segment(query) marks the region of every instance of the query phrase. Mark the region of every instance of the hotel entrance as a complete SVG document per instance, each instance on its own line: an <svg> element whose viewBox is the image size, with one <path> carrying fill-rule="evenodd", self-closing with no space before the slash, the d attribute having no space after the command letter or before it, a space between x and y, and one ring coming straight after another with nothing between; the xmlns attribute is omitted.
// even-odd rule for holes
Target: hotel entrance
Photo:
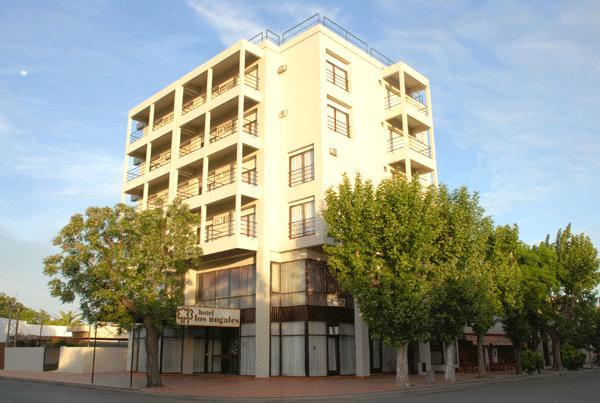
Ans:
<svg viewBox="0 0 600 403"><path fill-rule="evenodd" d="M198 327L191 330L193 334L194 351L193 372L198 373L240 374L240 328L233 328Z"/></svg>

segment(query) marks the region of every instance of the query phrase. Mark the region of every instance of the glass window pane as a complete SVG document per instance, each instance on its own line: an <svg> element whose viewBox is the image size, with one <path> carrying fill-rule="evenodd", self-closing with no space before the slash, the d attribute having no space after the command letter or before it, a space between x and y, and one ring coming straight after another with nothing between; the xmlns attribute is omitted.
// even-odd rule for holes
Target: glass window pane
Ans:
<svg viewBox="0 0 600 403"><path fill-rule="evenodd" d="M242 290L241 283L240 279L241 269L231 269L230 271L229 269L230 275L230 291L229 296L233 297L235 296L244 295L246 290Z"/></svg>
<svg viewBox="0 0 600 403"><path fill-rule="evenodd" d="M216 298L225 298L229 297L229 270L218 270L216 276Z"/></svg>

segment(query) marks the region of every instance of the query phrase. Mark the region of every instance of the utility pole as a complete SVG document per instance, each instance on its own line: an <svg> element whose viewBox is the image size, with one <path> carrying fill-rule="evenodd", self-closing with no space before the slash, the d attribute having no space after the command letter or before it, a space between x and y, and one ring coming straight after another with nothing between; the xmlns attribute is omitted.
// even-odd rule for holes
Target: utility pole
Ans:
<svg viewBox="0 0 600 403"><path fill-rule="evenodd" d="M7 330L6 337L6 343L8 346L9 341L11 328L12 322L13 305L12 301L9 307L9 314Z"/></svg>
<svg viewBox="0 0 600 403"><path fill-rule="evenodd" d="M44 317L43 312L40 311L40 325L39 342L39 347L43 346L42 345L42 335L43 325Z"/></svg>
<svg viewBox="0 0 600 403"><path fill-rule="evenodd" d="M17 307L16 320L15 328L15 332L13 342L13 347L16 347L17 343L18 330L20 317L20 307Z"/></svg>

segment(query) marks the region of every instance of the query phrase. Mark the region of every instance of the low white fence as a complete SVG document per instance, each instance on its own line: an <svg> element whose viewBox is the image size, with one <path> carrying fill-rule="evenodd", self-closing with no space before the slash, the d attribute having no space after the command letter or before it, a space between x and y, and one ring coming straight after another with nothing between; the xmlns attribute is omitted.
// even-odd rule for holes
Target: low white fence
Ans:
<svg viewBox="0 0 600 403"><path fill-rule="evenodd" d="M58 371L62 372L79 373L91 373L94 365L94 372L106 372L125 371L127 360L127 347L97 347L95 354L95 363L94 360L94 347L66 347L62 346L60 350L60 357Z"/></svg>

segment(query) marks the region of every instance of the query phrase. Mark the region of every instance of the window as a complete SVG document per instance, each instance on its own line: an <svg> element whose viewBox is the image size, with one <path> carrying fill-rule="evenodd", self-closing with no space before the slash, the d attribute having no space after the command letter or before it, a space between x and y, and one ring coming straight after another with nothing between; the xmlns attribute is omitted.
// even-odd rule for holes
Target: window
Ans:
<svg viewBox="0 0 600 403"><path fill-rule="evenodd" d="M250 265L237 268L221 270L198 274L198 278L197 295L198 305L208 307L233 308L251 308L255 306L255 265Z"/></svg>
<svg viewBox="0 0 600 403"><path fill-rule="evenodd" d="M347 91L349 90L348 79L348 75L347 71L328 60L326 61L327 65L326 75L326 79L333 84Z"/></svg>
<svg viewBox="0 0 600 403"><path fill-rule="evenodd" d="M298 260L284 263L273 263L271 272L272 280L271 289L272 287L272 295L271 306L299 306L306 305L306 285L305 260Z"/></svg>
<svg viewBox="0 0 600 403"><path fill-rule="evenodd" d="M290 156L289 161L289 175L288 180L290 188L291 187L296 185L314 180L314 149L310 149Z"/></svg>
<svg viewBox="0 0 600 403"><path fill-rule="evenodd" d="M314 199L312 200L290 206L289 215L289 238L292 239L316 234L315 233L315 204Z"/></svg>
<svg viewBox="0 0 600 403"><path fill-rule="evenodd" d="M328 105L328 128L336 132L344 135L350 138L349 114L331 105Z"/></svg>

